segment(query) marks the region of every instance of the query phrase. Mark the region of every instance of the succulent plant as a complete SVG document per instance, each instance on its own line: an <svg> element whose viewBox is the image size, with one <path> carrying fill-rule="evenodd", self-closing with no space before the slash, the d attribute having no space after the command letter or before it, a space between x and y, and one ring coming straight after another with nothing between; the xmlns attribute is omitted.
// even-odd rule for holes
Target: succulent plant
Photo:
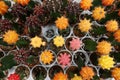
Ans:
<svg viewBox="0 0 120 80"><path fill-rule="evenodd" d="M30 51L28 50L24 50L26 49L22 48L18 50L11 54L15 55L14 56L14 58L18 64L22 64L20 63L24 64L27 64L26 61L30 54Z"/></svg>
<svg viewBox="0 0 120 80"><path fill-rule="evenodd" d="M70 1L69 3L68 1L68 6L65 7L67 8L65 8L68 14L74 15L73 14L77 17L79 17L79 16L81 12L79 3Z"/></svg>
<svg viewBox="0 0 120 80"><path fill-rule="evenodd" d="M5 20L1 19L0 20L0 33L2 33L6 32L6 31L11 29L12 28L12 24L10 20L4 19Z"/></svg>
<svg viewBox="0 0 120 80"><path fill-rule="evenodd" d="M42 5L38 4L39 5L35 5L33 14L39 16L43 15L45 11L44 10Z"/></svg>
<svg viewBox="0 0 120 80"><path fill-rule="evenodd" d="M81 12L80 8L80 4L76 2L69 1L67 6L65 8L66 14L69 19L69 22L72 23L76 23L76 20L78 22L79 21L79 17Z"/></svg>
<svg viewBox="0 0 120 80"><path fill-rule="evenodd" d="M62 4L62 0L44 0L43 2L44 6L49 12L53 11L54 12L59 12L61 8Z"/></svg>
<svg viewBox="0 0 120 80"><path fill-rule="evenodd" d="M36 15L30 15L30 16L26 18L26 20L25 24L28 29L28 31L33 38L35 35L39 35L41 32L41 23L39 19Z"/></svg>
<svg viewBox="0 0 120 80"><path fill-rule="evenodd" d="M26 20L25 25L30 28L31 26L34 30L36 27L40 27L40 22L39 18L35 15L30 15L30 16L26 18Z"/></svg>
<svg viewBox="0 0 120 80"><path fill-rule="evenodd" d="M25 15L27 15L26 9L22 6L19 4L14 4L12 8L12 11L11 12L13 16L17 17L21 17Z"/></svg>

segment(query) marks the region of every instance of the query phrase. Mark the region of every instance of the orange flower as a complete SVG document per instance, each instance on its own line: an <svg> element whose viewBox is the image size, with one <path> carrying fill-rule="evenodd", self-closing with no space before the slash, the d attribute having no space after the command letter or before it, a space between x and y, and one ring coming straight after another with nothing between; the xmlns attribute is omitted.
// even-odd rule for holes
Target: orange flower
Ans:
<svg viewBox="0 0 120 80"><path fill-rule="evenodd" d="M120 68L115 68L110 72L112 72L112 76L116 79L114 80L120 80Z"/></svg>
<svg viewBox="0 0 120 80"><path fill-rule="evenodd" d="M118 31L118 26L119 28L118 23L116 20L110 20L109 22L108 20L105 26L107 30L107 31L112 32L116 31L117 29Z"/></svg>
<svg viewBox="0 0 120 80"><path fill-rule="evenodd" d="M8 30L3 36L3 41L7 42L8 44L12 44L16 43L19 38L19 35L15 32L17 31L12 30Z"/></svg>
<svg viewBox="0 0 120 80"><path fill-rule="evenodd" d="M31 1L29 0L17 0L17 3L21 4L23 6L29 5L27 4Z"/></svg>
<svg viewBox="0 0 120 80"><path fill-rule="evenodd" d="M55 75L53 79L54 80L68 80L67 76L68 75L61 72L60 72L56 74Z"/></svg>
<svg viewBox="0 0 120 80"><path fill-rule="evenodd" d="M45 51L41 53L40 58L41 61L45 64L49 64L53 61L54 57L53 53L49 50L45 50Z"/></svg>
<svg viewBox="0 0 120 80"><path fill-rule="evenodd" d="M8 7L4 1L0 1L0 14L3 15L8 11Z"/></svg>
<svg viewBox="0 0 120 80"><path fill-rule="evenodd" d="M55 21L57 28L58 26L58 29L62 30L67 28L69 26L68 19L63 16L59 18Z"/></svg>
<svg viewBox="0 0 120 80"><path fill-rule="evenodd" d="M120 41L120 29L118 30L114 33L114 37L119 43Z"/></svg>
<svg viewBox="0 0 120 80"><path fill-rule="evenodd" d="M80 7L85 10L90 9L90 8L92 5L92 0L82 0L80 3Z"/></svg>
<svg viewBox="0 0 120 80"><path fill-rule="evenodd" d="M100 19L105 18L105 15L106 11L105 13L104 8L100 7L95 7L95 9L91 12L93 12L92 17L96 20L102 20Z"/></svg>
<svg viewBox="0 0 120 80"><path fill-rule="evenodd" d="M98 42L97 49L97 53L98 51L100 55L106 55L110 53L112 47L110 43L106 41L100 41L102 42Z"/></svg>
<svg viewBox="0 0 120 80"><path fill-rule="evenodd" d="M113 4L114 0L102 0L102 4L105 6L109 6Z"/></svg>
<svg viewBox="0 0 120 80"><path fill-rule="evenodd" d="M80 72L81 77L82 75L83 80L91 80L95 74L93 70L93 68L86 66L82 68Z"/></svg>
<svg viewBox="0 0 120 80"><path fill-rule="evenodd" d="M78 23L79 30L80 28L81 32L87 32L93 28L91 27L92 23L91 24L90 20L88 20L85 18L84 20L80 20L79 25Z"/></svg>

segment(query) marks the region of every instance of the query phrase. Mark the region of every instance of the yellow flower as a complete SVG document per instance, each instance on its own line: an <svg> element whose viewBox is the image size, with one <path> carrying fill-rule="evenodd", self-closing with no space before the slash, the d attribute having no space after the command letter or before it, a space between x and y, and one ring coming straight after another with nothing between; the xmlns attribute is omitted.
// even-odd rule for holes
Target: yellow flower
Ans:
<svg viewBox="0 0 120 80"><path fill-rule="evenodd" d="M102 4L105 6L109 6L112 5L115 0L102 0Z"/></svg>
<svg viewBox="0 0 120 80"><path fill-rule="evenodd" d="M114 80L120 80L120 68L115 68L110 72L112 72L112 76L116 79Z"/></svg>
<svg viewBox="0 0 120 80"><path fill-rule="evenodd" d="M98 60L98 65L102 67L104 69L106 69L111 70L109 69L113 67L115 62L114 63L113 58L108 55L103 55L105 56L101 56Z"/></svg>
<svg viewBox="0 0 120 80"><path fill-rule="evenodd" d="M90 9L90 8L92 5L92 0L82 0L80 3L80 7L85 10Z"/></svg>
<svg viewBox="0 0 120 80"><path fill-rule="evenodd" d="M106 41L100 41L102 42L98 42L97 48L97 52L99 52L99 54L104 55L109 54L111 50L112 47L110 43Z"/></svg>
<svg viewBox="0 0 120 80"><path fill-rule="evenodd" d="M117 40L119 43L120 41L120 29L118 30L114 33L114 37L116 41Z"/></svg>
<svg viewBox="0 0 120 80"><path fill-rule="evenodd" d="M92 67L86 66L84 68L83 66L80 72L81 77L82 75L83 80L91 80L95 74Z"/></svg>
<svg viewBox="0 0 120 80"><path fill-rule="evenodd" d="M52 52L49 50L45 50L45 51L41 53L40 58L41 61L45 64L49 64L53 61L54 57Z"/></svg>
<svg viewBox="0 0 120 80"><path fill-rule="evenodd" d="M30 43L34 48L38 48L42 46L45 46L46 43L41 41L43 40L39 37L37 36L33 37L35 38L31 38L31 43Z"/></svg>
<svg viewBox="0 0 120 80"><path fill-rule="evenodd" d="M9 30L6 32L5 33L3 36L3 41L7 42L9 44L15 44L17 41L19 37L20 36L16 33L17 32L13 30Z"/></svg>
<svg viewBox="0 0 120 80"><path fill-rule="evenodd" d="M91 25L92 25L90 22L90 20L88 20L85 18L84 20L80 20L80 24L79 22L78 26L82 33L83 32L87 32L92 29Z"/></svg>
<svg viewBox="0 0 120 80"><path fill-rule="evenodd" d="M94 7L96 8L92 11L92 13L93 11L92 16L95 20L102 20L100 19L105 18L105 15L106 11L105 13L104 8L100 7Z"/></svg>
<svg viewBox="0 0 120 80"><path fill-rule="evenodd" d="M54 80L68 80L67 76L68 75L61 72L58 73L56 73L53 79Z"/></svg>
<svg viewBox="0 0 120 80"><path fill-rule="evenodd" d="M110 20L109 22L108 20L105 26L107 30L107 31L112 32L116 31L117 29L118 31L118 22L115 20Z"/></svg>
<svg viewBox="0 0 120 80"><path fill-rule="evenodd" d="M63 46L65 42L64 43L64 38L61 36L57 36L53 39L54 45L56 45L58 47L62 47Z"/></svg>
<svg viewBox="0 0 120 80"><path fill-rule="evenodd" d="M74 77L70 80L82 80L81 76L79 76L76 74L74 74Z"/></svg>
<svg viewBox="0 0 120 80"><path fill-rule="evenodd" d="M69 26L68 19L63 16L59 18L55 21L55 23L58 28L58 29L62 30L67 28Z"/></svg>

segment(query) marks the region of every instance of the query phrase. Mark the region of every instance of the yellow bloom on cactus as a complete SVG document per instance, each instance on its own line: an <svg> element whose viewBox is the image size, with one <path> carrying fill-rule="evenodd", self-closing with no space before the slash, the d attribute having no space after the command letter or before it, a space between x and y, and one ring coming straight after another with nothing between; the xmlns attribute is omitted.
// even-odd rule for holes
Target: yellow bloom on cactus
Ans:
<svg viewBox="0 0 120 80"><path fill-rule="evenodd" d="M42 52L40 56L40 58L41 62L45 64L49 64L53 61L54 57L53 53L49 50L46 50Z"/></svg>
<svg viewBox="0 0 120 80"><path fill-rule="evenodd" d="M115 68L110 72L112 73L112 77L116 80L120 80L120 68Z"/></svg>
<svg viewBox="0 0 120 80"><path fill-rule="evenodd" d="M92 11L92 13L93 11L92 16L95 20L102 20L100 19L105 18L106 11L105 13L104 8L100 7L94 7L96 8Z"/></svg>
<svg viewBox="0 0 120 80"><path fill-rule="evenodd" d="M84 10L90 9L90 8L92 5L92 0L81 0L80 5L80 7Z"/></svg>
<svg viewBox="0 0 120 80"><path fill-rule="evenodd" d="M119 43L120 41L120 29L118 30L114 33L114 37L116 41L117 40Z"/></svg>
<svg viewBox="0 0 120 80"><path fill-rule="evenodd" d="M112 5L115 0L102 0L102 4L105 6L109 6Z"/></svg>
<svg viewBox="0 0 120 80"><path fill-rule="evenodd" d="M68 20L66 17L63 16L59 18L55 21L55 23L58 28L58 29L62 30L66 29L69 25Z"/></svg>
<svg viewBox="0 0 120 80"><path fill-rule="evenodd" d="M58 72L60 73L56 73L53 79L54 80L68 80L67 75L67 74L62 73L64 72Z"/></svg>
<svg viewBox="0 0 120 80"><path fill-rule="evenodd" d="M100 41L102 42L98 42L97 48L97 52L101 55L105 55L110 53L112 47L110 43L106 41Z"/></svg>
<svg viewBox="0 0 120 80"><path fill-rule="evenodd" d="M16 31L12 30L9 30L6 32L5 33L3 36L3 41L7 42L9 44L14 44L18 41L19 37L19 36Z"/></svg>
<svg viewBox="0 0 120 80"><path fill-rule="evenodd" d="M74 74L74 77L70 80L82 80L81 76L79 76L76 74Z"/></svg>
<svg viewBox="0 0 120 80"><path fill-rule="evenodd" d="M80 24L79 22L78 26L82 33L83 32L87 32L92 29L91 25L93 24L89 22L91 21L89 20L88 20L85 18L84 20L80 20Z"/></svg>
<svg viewBox="0 0 120 80"><path fill-rule="evenodd" d="M83 80L91 80L95 74L93 68L88 66L85 66L84 68L83 66L80 72L81 77L82 75Z"/></svg>
<svg viewBox="0 0 120 80"><path fill-rule="evenodd" d="M105 56L101 56L98 60L98 65L102 67L103 69L107 69L110 70L113 66L114 68L114 63L116 63L112 60L114 59L108 55L103 55Z"/></svg>
<svg viewBox="0 0 120 80"><path fill-rule="evenodd" d="M33 37L35 38L31 38L31 43L30 43L34 48L38 48L42 46L45 46L46 44L46 42L43 42L41 38L37 36Z"/></svg>
<svg viewBox="0 0 120 80"><path fill-rule="evenodd" d="M118 23L116 20L110 20L109 22L108 20L105 26L107 30L107 31L112 32L116 31L117 29L118 31L118 26L119 28Z"/></svg>
<svg viewBox="0 0 120 80"><path fill-rule="evenodd" d="M63 37L61 36L56 36L53 40L55 46L60 47L62 47L63 46L65 42Z"/></svg>

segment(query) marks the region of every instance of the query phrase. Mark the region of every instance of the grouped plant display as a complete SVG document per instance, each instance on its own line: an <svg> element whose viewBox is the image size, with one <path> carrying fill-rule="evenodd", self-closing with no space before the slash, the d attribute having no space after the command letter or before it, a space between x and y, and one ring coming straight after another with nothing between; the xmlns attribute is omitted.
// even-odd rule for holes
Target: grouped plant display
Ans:
<svg viewBox="0 0 120 80"><path fill-rule="evenodd" d="M36 80L43 80L48 77L54 80L99 80L109 78L113 78L116 80L120 79L119 71L120 72L119 66L120 60L120 0L0 0L0 80L6 80L4 79L13 80L25 80L29 79L30 72L32 72L32 78ZM14 73L11 73L11 69L16 68Z"/></svg>

